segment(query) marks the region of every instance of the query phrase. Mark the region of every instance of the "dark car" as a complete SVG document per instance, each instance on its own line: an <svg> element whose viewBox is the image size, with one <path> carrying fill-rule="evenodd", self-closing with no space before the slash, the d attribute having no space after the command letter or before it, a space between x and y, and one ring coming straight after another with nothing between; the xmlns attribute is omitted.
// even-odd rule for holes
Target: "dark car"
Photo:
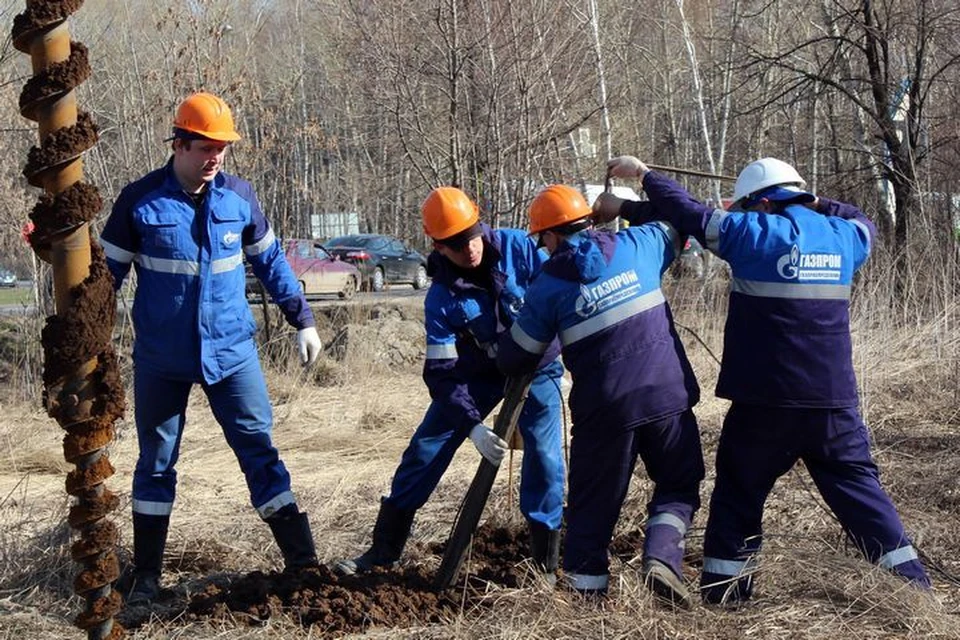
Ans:
<svg viewBox="0 0 960 640"><path fill-rule="evenodd" d="M364 288L374 291L382 291L387 284L411 284L416 290L427 286L426 257L392 236L376 234L353 234L333 238L323 244L333 254L357 266L363 278Z"/></svg>
<svg viewBox="0 0 960 640"><path fill-rule="evenodd" d="M310 239L292 239L284 242L285 255L306 297L328 294L335 294L342 298L349 298L360 288L361 276L357 268L327 251L321 243ZM248 295L259 295L261 290L260 284L247 264L246 290Z"/></svg>

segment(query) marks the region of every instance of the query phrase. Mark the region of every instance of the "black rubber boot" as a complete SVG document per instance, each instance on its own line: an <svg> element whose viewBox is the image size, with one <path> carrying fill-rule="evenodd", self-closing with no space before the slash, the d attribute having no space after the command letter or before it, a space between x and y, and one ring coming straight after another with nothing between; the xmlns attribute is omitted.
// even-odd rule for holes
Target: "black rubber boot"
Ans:
<svg viewBox="0 0 960 640"><path fill-rule="evenodd" d="M543 523L530 522L530 545L531 557L550 584L556 584L556 572L559 565L560 531L548 529Z"/></svg>
<svg viewBox="0 0 960 640"><path fill-rule="evenodd" d="M156 516L133 513L134 543L134 570L132 587L125 601L130 605L147 605L156 600L159 595L159 579L162 567L162 561L169 525L169 516Z"/></svg>
<svg viewBox="0 0 960 640"><path fill-rule="evenodd" d="M315 545L307 514L303 512L296 511L288 514L279 513L266 520L284 559L285 569L289 571L307 567L318 567Z"/></svg>
<svg viewBox="0 0 960 640"><path fill-rule="evenodd" d="M373 545L363 554L355 558L342 560L335 563L333 570L340 575L352 575L365 572L377 566L392 566L398 562L410 534L413 520L416 512L401 510L381 499L381 504L373 533Z"/></svg>

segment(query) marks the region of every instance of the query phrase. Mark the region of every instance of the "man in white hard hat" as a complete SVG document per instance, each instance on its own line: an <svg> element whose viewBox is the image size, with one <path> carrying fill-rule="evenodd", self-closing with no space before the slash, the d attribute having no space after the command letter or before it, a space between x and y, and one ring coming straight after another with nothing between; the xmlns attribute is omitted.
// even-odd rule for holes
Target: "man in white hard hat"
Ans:
<svg viewBox="0 0 960 640"><path fill-rule="evenodd" d="M761 540L763 505L776 480L802 459L820 492L849 537L869 561L896 573L918 586L928 589L930 582L892 502L880 484L877 469L870 452L869 435L859 413L849 322L850 295L853 276L866 260L877 233L874 224L855 206L821 197L804 190L805 182L793 166L774 158L763 158L747 165L738 176L730 212L699 203L678 184L651 170L634 156L620 156L607 163L611 176L640 178L652 206L645 209L605 193L594 206L601 220L623 215L633 223L632 214L653 211L653 218L670 222L680 234L693 236L731 265L732 276L722 364L715 394L733 401L724 422L717 453L716 478L705 536L701 595L707 603L736 603L750 598Z"/></svg>

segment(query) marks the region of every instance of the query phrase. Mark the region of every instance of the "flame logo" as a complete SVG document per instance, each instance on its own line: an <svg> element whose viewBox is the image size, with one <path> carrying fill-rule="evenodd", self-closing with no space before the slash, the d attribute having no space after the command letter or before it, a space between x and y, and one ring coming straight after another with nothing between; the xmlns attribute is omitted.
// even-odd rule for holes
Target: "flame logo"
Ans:
<svg viewBox="0 0 960 640"><path fill-rule="evenodd" d="M597 308L597 300L592 294L590 288L582 284L580 286L580 297L579 295L576 301L575 308L577 314L583 317L589 316L596 312Z"/></svg>
<svg viewBox="0 0 960 640"><path fill-rule="evenodd" d="M782 256L777 263L777 271L780 276L785 279L797 279L799 272L798 268L800 253L798 246L794 244L789 253Z"/></svg>

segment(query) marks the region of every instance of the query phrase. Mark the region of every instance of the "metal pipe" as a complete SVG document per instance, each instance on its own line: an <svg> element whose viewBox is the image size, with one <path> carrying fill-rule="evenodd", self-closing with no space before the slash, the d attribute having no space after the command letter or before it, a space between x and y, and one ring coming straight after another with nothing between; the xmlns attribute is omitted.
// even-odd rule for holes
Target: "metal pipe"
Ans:
<svg viewBox="0 0 960 640"><path fill-rule="evenodd" d="M646 166L654 170L694 176L734 182L738 179L733 176L718 174L713 174L706 172L669 166L646 163Z"/></svg>
<svg viewBox="0 0 960 640"><path fill-rule="evenodd" d="M20 114L38 124L39 147L32 147L24 174L30 184L45 190L31 215L35 228L29 240L37 255L52 264L56 314L48 318L42 337L44 352L44 397L48 413L67 432L62 442L65 459L76 467L67 476L66 491L77 499L69 510L68 522L80 535L71 548L71 555L82 567L74 581L74 591L85 599L86 607L73 621L91 640L111 640L124 636L124 628L113 619L122 606L122 597L112 587L120 572L115 549L118 537L117 527L105 517L117 507L119 500L103 483L115 472L104 449L113 438L113 424L124 412L124 394L110 340L115 304L112 281L100 248L92 246L89 224L102 205L95 188L83 183L82 154L96 143L96 131L90 118L78 110L74 89L91 74L84 46L71 41L66 19L83 3L77 0L26 0L26 11L15 17L12 33L14 46L31 57L33 77L26 83L20 97Z"/></svg>

